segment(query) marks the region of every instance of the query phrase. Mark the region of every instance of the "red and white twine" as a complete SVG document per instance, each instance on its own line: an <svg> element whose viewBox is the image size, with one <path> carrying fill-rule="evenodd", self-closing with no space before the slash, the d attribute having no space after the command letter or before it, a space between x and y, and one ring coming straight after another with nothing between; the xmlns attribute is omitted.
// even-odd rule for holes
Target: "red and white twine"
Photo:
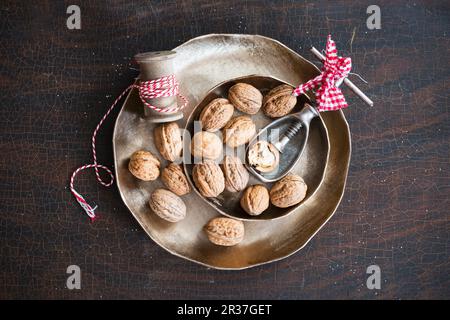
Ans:
<svg viewBox="0 0 450 320"><path fill-rule="evenodd" d="M126 88L116 99L104 115L96 127L93 133L91 143L93 159L93 164L84 165L76 169L73 173L70 180L70 190L77 201L89 217L93 220L96 218L95 209L96 211L97 206L93 207L89 205L83 196L74 189L74 180L78 173L86 169L94 168L97 181L104 186L107 187L111 186L114 182L114 176L111 170L107 167L97 163L96 144L96 136L103 123L117 104L125 95L128 91L134 88L138 89L140 99L145 106L158 112L175 112L181 110L188 104L188 100L179 93L179 85L174 75L169 75L154 80L146 81L142 81L138 84L133 84ZM177 96L183 101L182 105L170 108L159 108L146 101L150 99ZM105 182L100 175L99 169L103 169L108 173L110 180Z"/></svg>

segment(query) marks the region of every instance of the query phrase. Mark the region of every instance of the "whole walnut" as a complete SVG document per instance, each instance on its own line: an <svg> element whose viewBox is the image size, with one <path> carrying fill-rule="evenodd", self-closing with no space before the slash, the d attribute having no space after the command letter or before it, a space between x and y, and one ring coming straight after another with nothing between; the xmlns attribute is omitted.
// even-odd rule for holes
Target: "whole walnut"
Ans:
<svg viewBox="0 0 450 320"><path fill-rule="evenodd" d="M292 95L294 88L288 85L284 84L274 88L265 96L262 109L264 113L268 116L272 118L276 118L284 116L290 113L295 106L297 102L297 97Z"/></svg>
<svg viewBox="0 0 450 320"><path fill-rule="evenodd" d="M223 149L223 144L220 138L216 134L204 131L199 132L195 133L192 139L191 144L191 152L195 157L200 158L210 159L214 160L219 158L221 156Z"/></svg>
<svg viewBox="0 0 450 320"><path fill-rule="evenodd" d="M253 137L256 133L256 126L250 117L246 116L238 116L231 119L226 125L223 130L223 137L224 141L229 147L233 148L248 143Z"/></svg>
<svg viewBox="0 0 450 320"><path fill-rule="evenodd" d="M178 124L174 122L170 122L159 125L154 129L154 139L156 147L164 159L172 162L180 158L183 148L180 130Z"/></svg>
<svg viewBox="0 0 450 320"><path fill-rule="evenodd" d="M165 220L171 222L177 222L185 218L186 214L186 207L184 203L181 198L172 192L168 190L162 189L157 189L153 191L150 197L149 204L150 207L156 215Z"/></svg>
<svg viewBox="0 0 450 320"><path fill-rule="evenodd" d="M270 191L270 199L272 204L278 207L282 208L286 208L295 205L299 203L305 198L307 190L307 186L303 179L299 176L294 174L289 174L275 183L272 187Z"/></svg>
<svg viewBox="0 0 450 320"><path fill-rule="evenodd" d="M213 243L217 245L224 246L233 246L239 243L243 240L245 231L243 222L238 220L222 217L211 219L208 223L204 228L209 240Z"/></svg>
<svg viewBox="0 0 450 320"><path fill-rule="evenodd" d="M193 169L192 173L193 179L195 185L198 189L201 194L205 197L216 197L225 190L225 182L223 173L220 168L218 164L211 160L206 160L202 163L196 164Z"/></svg>
<svg viewBox="0 0 450 320"><path fill-rule="evenodd" d="M162 181L168 189L177 195L180 196L184 195L190 192L190 186L186 177L180 165L174 163L170 163L167 167L162 170L161 177Z"/></svg>
<svg viewBox="0 0 450 320"><path fill-rule="evenodd" d="M249 114L255 114L258 112L262 105L263 96L259 90L251 85L244 83L237 83L230 88L228 94L228 99L236 108L242 112Z"/></svg>
<svg viewBox="0 0 450 320"><path fill-rule="evenodd" d="M250 215L255 216L259 215L266 210L269 206L269 192L265 186L261 185L254 185L248 187L245 191L240 201L241 207Z"/></svg>
<svg viewBox="0 0 450 320"><path fill-rule="evenodd" d="M227 191L234 192L238 192L245 189L249 180L249 174L239 158L234 156L228 156L228 155L224 157L222 164L222 170L224 174L225 180L225 187Z"/></svg>
<svg viewBox="0 0 450 320"><path fill-rule="evenodd" d="M233 115L234 111L234 107L227 99L223 98L216 98L209 103L206 107L204 107L199 117L199 121L202 121L202 126L205 131L211 132L215 132L223 128Z"/></svg>
<svg viewBox="0 0 450 320"><path fill-rule="evenodd" d="M133 153L130 159L128 167L130 172L137 178L144 181L151 181L157 179L160 173L160 162L158 158L154 156L151 152L141 150Z"/></svg>

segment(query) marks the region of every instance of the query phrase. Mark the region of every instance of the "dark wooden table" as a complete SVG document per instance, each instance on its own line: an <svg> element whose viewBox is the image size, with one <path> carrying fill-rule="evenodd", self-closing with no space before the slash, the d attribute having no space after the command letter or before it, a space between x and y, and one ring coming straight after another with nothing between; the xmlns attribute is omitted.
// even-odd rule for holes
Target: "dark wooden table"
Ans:
<svg viewBox="0 0 450 320"><path fill-rule="evenodd" d="M381 11L381 30L369 30L366 26L368 2L362 1L126 1L79 1L2 2L0 21L1 42L0 51L1 100L0 117L0 298L92 299L127 298L175 298L371 299L450 298L449 140L450 6L447 1L378 1ZM277 39L313 61L309 46L323 47L327 34L332 33L342 54L352 56L354 70L370 82L370 87L355 80L376 102L373 108L367 107L349 91L345 92L351 107L345 111L351 128L353 152L345 195L337 213L302 251L283 261L242 271L215 271L172 256L149 239L122 203L116 188L106 189L96 184L93 173L86 173L77 182L79 189L100 205L101 219L91 224L68 191L68 178L78 165L91 162L90 137L97 122L115 98L138 75L130 59L137 52L170 49L191 38L208 33L239 33L260 34ZM114 120L110 119L99 136L98 150L102 163L113 164L111 140ZM82 290L67 290L66 285L66 267L72 264L80 265L82 272ZM366 268L373 263L381 267L381 290L369 290L366 286ZM68 30L66 8L76 3L81 7L82 30Z"/></svg>

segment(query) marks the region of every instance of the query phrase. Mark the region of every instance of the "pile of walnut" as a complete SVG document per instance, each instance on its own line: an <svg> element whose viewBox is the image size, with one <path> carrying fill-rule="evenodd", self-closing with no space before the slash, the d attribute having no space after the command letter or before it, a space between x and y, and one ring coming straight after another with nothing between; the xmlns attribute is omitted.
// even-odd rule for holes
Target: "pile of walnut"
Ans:
<svg viewBox="0 0 450 320"><path fill-rule="evenodd" d="M243 192L240 202L242 209L252 216L261 215L271 204L277 207L284 208L296 205L305 198L307 187L301 176L291 174L276 182L269 191L264 185L260 184L248 186L249 174L239 157L225 155L220 167L217 163L223 152L223 142L232 149L247 143L256 135L256 126L250 115L256 114L261 108L265 115L274 118L288 115L296 104L296 97L291 95L293 88L287 85L281 85L273 89L264 97L258 89L246 83L237 83L229 89L228 98L217 98L210 102L202 111L199 117L204 131L195 133L191 142L191 152L194 157L204 160L195 165L192 172L193 181L199 192L205 197L216 197L225 190L232 192ZM167 189L156 189L150 197L149 204L153 212L163 219L172 222L181 221L186 215L186 206L180 197L190 192L189 183L180 165L173 163L181 157L182 149L181 135L177 123L168 123L157 126L154 131L154 140L157 148L163 158L172 162L161 172L161 178ZM216 245L231 246L238 244L244 238L244 226L243 221L221 217L210 220L204 229L210 241ZM148 151L137 151L130 157L129 170L136 178L146 181L156 180L160 175L160 160ZM246 115L234 116L234 107ZM222 129L223 141L214 133Z"/></svg>
<svg viewBox="0 0 450 320"><path fill-rule="evenodd" d="M149 205L153 212L161 218L170 222L177 222L185 218L186 214L186 207L181 197L191 191L188 181L180 165L175 163L181 158L183 146L179 126L175 122L158 125L154 130L154 141L156 147L163 158L170 162L160 173L160 162L158 158L150 152L142 150L134 152L130 159L128 167L130 172L137 178L144 181L152 181L160 177L167 189L158 189L154 190L150 197Z"/></svg>

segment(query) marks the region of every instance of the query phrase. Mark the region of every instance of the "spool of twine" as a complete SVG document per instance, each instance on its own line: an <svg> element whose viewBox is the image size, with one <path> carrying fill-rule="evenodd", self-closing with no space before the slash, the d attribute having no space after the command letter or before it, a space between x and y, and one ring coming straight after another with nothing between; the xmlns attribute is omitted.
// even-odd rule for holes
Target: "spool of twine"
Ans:
<svg viewBox="0 0 450 320"><path fill-rule="evenodd" d="M158 51L156 52L152 52L140 53L134 56L134 57L140 68L140 73L139 80L141 82L164 78L170 75L175 75L175 70L174 63L176 56L176 51ZM144 115L147 119L147 121L155 123L168 122L179 120L183 117L183 113L178 109L178 97L175 95L166 97L146 98L145 99L150 105L155 106L157 110L147 107L144 103Z"/></svg>

